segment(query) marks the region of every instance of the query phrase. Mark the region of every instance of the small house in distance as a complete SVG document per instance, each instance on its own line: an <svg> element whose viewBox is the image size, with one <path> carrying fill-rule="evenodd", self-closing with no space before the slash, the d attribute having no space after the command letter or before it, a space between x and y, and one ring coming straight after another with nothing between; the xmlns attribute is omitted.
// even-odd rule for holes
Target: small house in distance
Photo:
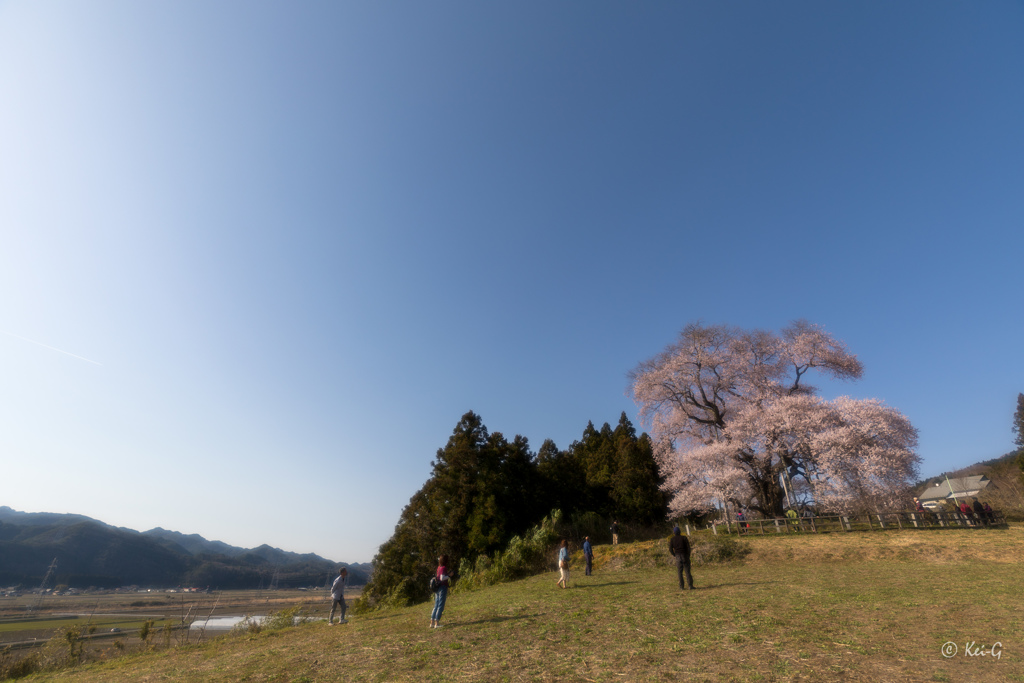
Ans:
<svg viewBox="0 0 1024 683"><path fill-rule="evenodd" d="M924 507L931 509L939 508L947 500L955 499L961 501L978 495L989 485L990 481L986 475L977 475L966 477L946 479L935 485L927 487L923 492L918 495L918 499Z"/></svg>

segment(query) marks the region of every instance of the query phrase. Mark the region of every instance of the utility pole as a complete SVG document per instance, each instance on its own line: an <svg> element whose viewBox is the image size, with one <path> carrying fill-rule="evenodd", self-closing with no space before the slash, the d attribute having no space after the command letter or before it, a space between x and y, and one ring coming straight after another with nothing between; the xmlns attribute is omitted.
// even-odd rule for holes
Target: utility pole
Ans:
<svg viewBox="0 0 1024 683"><path fill-rule="evenodd" d="M38 598L30 608L30 611L38 611L43 600L44 594L43 592L46 585L55 572L57 567L57 558L55 557L51 563L40 585Z"/></svg>
<svg viewBox="0 0 1024 683"><path fill-rule="evenodd" d="M945 475L946 482L948 487L949 487L950 493L956 505L959 506L958 500L954 493L953 488L949 480L948 475Z"/></svg>

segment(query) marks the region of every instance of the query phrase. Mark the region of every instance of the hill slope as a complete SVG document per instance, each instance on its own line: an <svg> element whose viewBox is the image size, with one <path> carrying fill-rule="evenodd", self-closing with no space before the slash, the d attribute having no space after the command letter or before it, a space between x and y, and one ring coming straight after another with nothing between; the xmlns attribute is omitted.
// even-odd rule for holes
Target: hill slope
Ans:
<svg viewBox="0 0 1024 683"><path fill-rule="evenodd" d="M329 628L322 622L217 640L205 645L134 657L62 673L59 680L88 683L113 680L294 681L461 681L498 680L643 681L922 681L1003 681L1024 679L1024 625L1018 617L1024 602L1018 587L1024 578L1024 529L1015 526L1009 530L898 531L887 533L743 539L751 550L745 563L695 568L696 592L679 592L673 571L665 566L664 542L595 548L599 566L590 578L574 570L569 591L556 589L554 573L450 597L441 630L428 630L429 604L354 617L346 626ZM964 646L973 641L987 656L966 655ZM954 643L958 653L948 658L941 654L945 643ZM868 547L870 560L848 552Z"/></svg>

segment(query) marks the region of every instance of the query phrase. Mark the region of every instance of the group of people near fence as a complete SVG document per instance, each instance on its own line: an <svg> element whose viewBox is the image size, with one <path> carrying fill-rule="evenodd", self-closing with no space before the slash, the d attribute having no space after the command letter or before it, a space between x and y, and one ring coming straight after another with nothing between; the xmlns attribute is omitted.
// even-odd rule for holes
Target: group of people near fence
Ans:
<svg viewBox="0 0 1024 683"><path fill-rule="evenodd" d="M949 514L960 517L969 524L974 525L980 523L987 526L996 522L994 511L987 502L982 502L974 495L969 503L967 499L957 499L946 500L943 511ZM913 500L917 512L927 515L932 512L925 507L918 498L914 496Z"/></svg>
<svg viewBox="0 0 1024 683"><path fill-rule="evenodd" d="M969 503L965 500L961 501L958 507L959 512L964 518L970 522L979 522L985 525L995 522L993 510L988 503L981 503L977 497L973 497L973 502ZM953 507L958 508L954 502Z"/></svg>

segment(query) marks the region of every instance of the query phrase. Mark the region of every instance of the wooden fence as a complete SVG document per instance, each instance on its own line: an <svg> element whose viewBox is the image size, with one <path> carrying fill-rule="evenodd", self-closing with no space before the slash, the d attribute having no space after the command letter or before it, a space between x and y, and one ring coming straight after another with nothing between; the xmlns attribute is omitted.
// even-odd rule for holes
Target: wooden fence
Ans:
<svg viewBox="0 0 1024 683"><path fill-rule="evenodd" d="M729 520L716 521L706 527L716 533L737 534L812 533L891 530L900 529L922 529L977 528L1006 525L1005 515L998 511L978 515L936 511L921 512L899 512L864 515L835 515L792 518L788 517L760 519L750 519L741 521ZM687 534L698 529L686 525Z"/></svg>

